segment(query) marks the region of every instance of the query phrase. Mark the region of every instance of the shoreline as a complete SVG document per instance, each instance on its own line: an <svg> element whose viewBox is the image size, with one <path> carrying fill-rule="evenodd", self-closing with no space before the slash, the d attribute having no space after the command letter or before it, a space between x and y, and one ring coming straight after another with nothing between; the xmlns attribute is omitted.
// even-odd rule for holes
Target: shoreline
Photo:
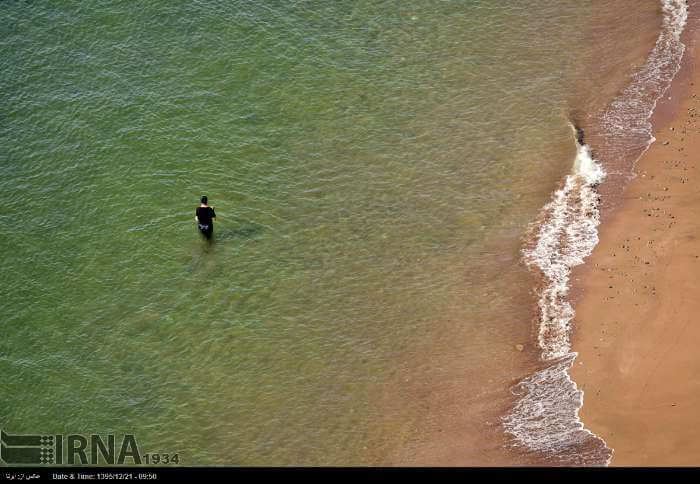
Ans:
<svg viewBox="0 0 700 484"><path fill-rule="evenodd" d="M695 409L700 400L700 358L693 342L700 337L700 328L694 324L695 315L700 313L700 283L694 273L700 270L700 192L693 186L700 177L700 160L696 161L693 154L700 152L700 64L700 29L689 23L685 40L686 48L682 66L652 117L653 133L656 140L635 164L636 177L625 187L620 202L614 210L604 215L599 231L599 243L583 265L574 270L572 277L576 313L572 338L573 349L578 355L570 372L571 378L585 394L579 416L586 428L602 438L614 451L610 466L663 466L698 465L700 449L695 430L700 418Z"/></svg>
<svg viewBox="0 0 700 484"><path fill-rule="evenodd" d="M574 118L569 119L578 151L572 169L523 239L523 262L542 276L537 288L538 302L536 333L542 366L516 385L512 392L519 396L516 405L502 420L505 433L512 436L514 445L546 456L549 464L569 466L605 466L611 464L613 452L604 437L582 420L581 408L584 403L584 390L576 382L571 367L578 362L575 341L577 320L575 309L583 292L578 281L581 275L589 272L591 256L599 241L599 224L617 216L616 208L624 204L628 186L635 177L637 164L654 143L655 126L663 125L663 114L675 113L673 101L680 91L678 85L689 48L695 9L682 0L661 0L661 28L654 46L631 76L628 84L601 110L585 116L583 125Z"/></svg>

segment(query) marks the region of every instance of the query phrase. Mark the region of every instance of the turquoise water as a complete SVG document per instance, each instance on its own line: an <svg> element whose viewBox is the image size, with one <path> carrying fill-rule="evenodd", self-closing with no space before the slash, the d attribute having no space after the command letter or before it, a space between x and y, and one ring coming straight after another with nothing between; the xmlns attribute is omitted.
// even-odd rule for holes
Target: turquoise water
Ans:
<svg viewBox="0 0 700 484"><path fill-rule="evenodd" d="M490 2L201 2L155 1L143 4L104 2L5 2L0 27L0 196L4 207L0 229L4 337L0 343L0 427L14 433L135 433L144 451L180 452L183 464L367 464L420 461L422 449L453 416L435 395L454 401L453 385L461 388L465 441L491 435L478 455L465 446L466 463L505 462L501 431L488 421L509 402L508 385L529 370L534 353L512 351L515 343L531 344L531 279L519 261L520 237L570 166L575 152L568 123L570 111L600 107L607 98L575 94L617 90L626 73L589 72L586 65L614 65L616 48L633 45L623 29L572 56L570 47L591 37L596 21L617 15L620 2L562 6L533 0L503 7ZM215 244L204 243L194 229L194 209L203 193L216 208ZM641 10L634 28L654 17L655 5Z"/></svg>

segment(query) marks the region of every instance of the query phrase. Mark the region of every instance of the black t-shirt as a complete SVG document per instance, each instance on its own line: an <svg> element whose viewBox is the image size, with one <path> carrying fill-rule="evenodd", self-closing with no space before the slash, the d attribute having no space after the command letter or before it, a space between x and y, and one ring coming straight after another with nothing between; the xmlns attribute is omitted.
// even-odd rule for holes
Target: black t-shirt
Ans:
<svg viewBox="0 0 700 484"><path fill-rule="evenodd" d="M198 219L198 223L204 225L212 225L212 218L217 216L216 215L212 207L201 207L201 206L196 209L196 215Z"/></svg>

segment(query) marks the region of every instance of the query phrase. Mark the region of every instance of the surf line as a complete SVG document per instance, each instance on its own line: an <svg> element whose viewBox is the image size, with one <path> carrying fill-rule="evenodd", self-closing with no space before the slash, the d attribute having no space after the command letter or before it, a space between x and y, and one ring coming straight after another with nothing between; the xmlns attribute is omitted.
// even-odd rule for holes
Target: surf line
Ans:
<svg viewBox="0 0 700 484"><path fill-rule="evenodd" d="M601 164L593 158L590 148L584 144L584 131L570 123L575 140L576 154L571 173L566 176L562 187L555 192L532 227L537 229L523 249L523 261L532 269L539 271L543 278L538 299L539 320L538 343L541 350L541 359L549 365L517 384L513 392L521 397L512 410L503 420L505 432L514 438L515 444L542 453L558 462L573 465L598 465L610 462L612 451L601 438L584 428L578 414L583 402L583 393L570 378L568 373L576 356L571 350L569 337L574 311L568 299L570 273L573 267L580 265L598 243L597 228L600 222L599 206L600 198L595 188L606 178Z"/></svg>
<svg viewBox="0 0 700 484"><path fill-rule="evenodd" d="M572 172L565 179L562 187L553 194L552 199L543 209L532 227L531 237L522 250L525 265L541 272L543 280L538 299L539 318L538 342L543 363L547 365L516 385L512 391L520 397L511 412L502 419L504 431L513 437L513 445L541 453L547 458L565 465L609 465L614 452L603 439L586 429L580 419L579 412L583 404L583 393L571 379L569 373L577 354L571 351L569 337L574 311L567 299L571 269L583 263L598 242L597 228L600 222L598 186L605 178L605 172L600 163L592 157L590 148L584 143L584 132L572 124L577 151ZM631 83L611 104L603 116L603 124L611 140L640 135L647 140L637 160L655 140L652 134L650 120L658 101L665 93L680 67L685 47L680 38L687 21L687 3L683 0L660 0L663 17L662 28L656 43L645 63L633 78Z"/></svg>

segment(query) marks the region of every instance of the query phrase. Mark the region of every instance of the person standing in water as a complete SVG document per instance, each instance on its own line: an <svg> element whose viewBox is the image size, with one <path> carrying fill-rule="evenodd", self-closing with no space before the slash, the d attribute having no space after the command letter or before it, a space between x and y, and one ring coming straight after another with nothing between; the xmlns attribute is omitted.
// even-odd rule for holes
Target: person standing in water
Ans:
<svg viewBox="0 0 700 484"><path fill-rule="evenodd" d="M217 218L213 207L208 206L207 202L208 202L207 196L202 196L200 206L196 210L196 214L195 219L198 224L198 227L200 231L207 240L211 239L213 234L213 221Z"/></svg>

